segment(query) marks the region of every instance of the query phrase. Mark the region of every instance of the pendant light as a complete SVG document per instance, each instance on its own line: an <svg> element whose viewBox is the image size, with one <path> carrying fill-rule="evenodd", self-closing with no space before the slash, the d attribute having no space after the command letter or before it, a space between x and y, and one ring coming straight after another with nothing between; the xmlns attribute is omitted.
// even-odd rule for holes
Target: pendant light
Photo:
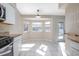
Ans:
<svg viewBox="0 0 79 59"><path fill-rule="evenodd" d="M37 13L36 18L38 21L40 19L39 10L40 9L37 9Z"/></svg>

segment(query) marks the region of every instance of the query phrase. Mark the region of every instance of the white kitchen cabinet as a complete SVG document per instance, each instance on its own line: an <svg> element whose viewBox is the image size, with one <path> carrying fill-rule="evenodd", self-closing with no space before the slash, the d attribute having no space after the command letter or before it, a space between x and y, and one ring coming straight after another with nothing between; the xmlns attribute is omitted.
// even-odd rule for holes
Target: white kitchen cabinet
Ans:
<svg viewBox="0 0 79 59"><path fill-rule="evenodd" d="M13 52L14 56L19 56L21 47L22 43L21 45L22 41L22 36L19 36L14 38L13 48Z"/></svg>
<svg viewBox="0 0 79 59"><path fill-rule="evenodd" d="M70 39L67 39L66 48L67 55L72 56L79 56L79 43L75 42Z"/></svg>
<svg viewBox="0 0 79 59"><path fill-rule="evenodd" d="M8 4L2 4L5 8L6 6L6 21L5 19L4 23L11 24L15 24L15 9L12 5Z"/></svg>

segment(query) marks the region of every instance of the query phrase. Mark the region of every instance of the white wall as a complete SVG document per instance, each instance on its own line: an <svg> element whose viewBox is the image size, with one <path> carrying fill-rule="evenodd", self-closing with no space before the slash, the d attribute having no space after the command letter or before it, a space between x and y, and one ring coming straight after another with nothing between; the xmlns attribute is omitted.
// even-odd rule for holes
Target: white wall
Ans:
<svg viewBox="0 0 79 59"><path fill-rule="evenodd" d="M40 39L45 40L56 42L58 37L58 22L64 22L65 21L65 17L63 16L53 16L51 17L47 20L51 21L51 32L46 33L48 32L42 32L36 33L38 32L34 33L36 32L28 32L24 34L24 39L26 40L30 40L30 39L34 40L32 39L40 40L38 39L42 40ZM46 20L42 20L40 21L44 21ZM28 21L30 21L29 19ZM44 28L43 27L43 29L44 29Z"/></svg>
<svg viewBox="0 0 79 59"><path fill-rule="evenodd" d="M53 23L52 18L47 18L49 19L45 18L46 19L41 18L40 22L42 22L43 24L42 23L43 28L42 26L43 32L32 32L32 24L31 26L32 22L34 22L38 20L34 20L26 19L26 21L29 21L31 23L29 27L29 32L24 33L24 39L27 40L49 40L50 41L51 40L53 36L52 35L53 31L52 30L53 26L52 23L52 21ZM44 23L46 21L50 21L51 22L50 26L51 24L50 32L44 32Z"/></svg>
<svg viewBox="0 0 79 59"><path fill-rule="evenodd" d="M10 33L23 33L23 18L22 17L16 9L15 14L16 17L15 24L10 26Z"/></svg>

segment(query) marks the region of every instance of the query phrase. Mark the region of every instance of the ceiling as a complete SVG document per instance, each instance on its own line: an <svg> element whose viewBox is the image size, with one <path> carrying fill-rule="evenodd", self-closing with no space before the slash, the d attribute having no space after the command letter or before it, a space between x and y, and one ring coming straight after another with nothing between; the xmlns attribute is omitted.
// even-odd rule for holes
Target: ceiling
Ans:
<svg viewBox="0 0 79 59"><path fill-rule="evenodd" d="M60 8L60 7L58 3L18 3L17 2L16 7L21 14L22 15L36 15L37 13L37 9L39 9L39 14L42 15L64 15L65 13L65 9L64 8Z"/></svg>

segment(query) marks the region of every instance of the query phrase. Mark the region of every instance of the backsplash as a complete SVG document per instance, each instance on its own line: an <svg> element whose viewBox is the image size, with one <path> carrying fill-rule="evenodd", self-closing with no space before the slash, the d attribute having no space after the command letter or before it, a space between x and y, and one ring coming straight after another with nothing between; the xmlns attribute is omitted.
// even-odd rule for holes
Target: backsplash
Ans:
<svg viewBox="0 0 79 59"><path fill-rule="evenodd" d="M0 22L0 32L9 32L10 28L10 25L2 24Z"/></svg>

